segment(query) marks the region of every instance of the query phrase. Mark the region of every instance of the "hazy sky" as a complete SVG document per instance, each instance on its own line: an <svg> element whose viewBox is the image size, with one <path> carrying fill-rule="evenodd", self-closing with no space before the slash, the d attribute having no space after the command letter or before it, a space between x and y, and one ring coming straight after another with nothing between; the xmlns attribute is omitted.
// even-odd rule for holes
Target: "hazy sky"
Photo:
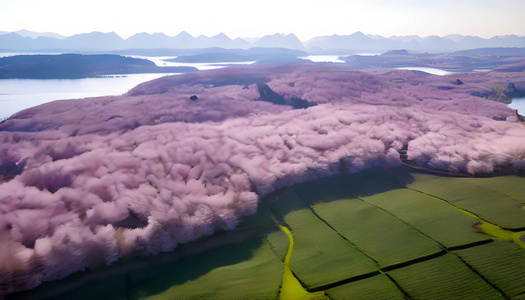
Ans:
<svg viewBox="0 0 525 300"><path fill-rule="evenodd" d="M161 32L173 36L184 30L195 36L202 34L213 35L223 32L232 38L239 37L253 37L276 33L294 33L303 41L318 35L349 34L360 31L366 34L376 34L384 36L399 35L444 35L455 33L485 37L510 34L525 35L525 0L269 0L259 1L237 0L192 0L176 1L150 0L146 1L120 0L0 0L0 31L16 31L22 29L41 32L48 31L68 36L73 34L97 31L107 32L114 31L124 38L138 32Z"/></svg>

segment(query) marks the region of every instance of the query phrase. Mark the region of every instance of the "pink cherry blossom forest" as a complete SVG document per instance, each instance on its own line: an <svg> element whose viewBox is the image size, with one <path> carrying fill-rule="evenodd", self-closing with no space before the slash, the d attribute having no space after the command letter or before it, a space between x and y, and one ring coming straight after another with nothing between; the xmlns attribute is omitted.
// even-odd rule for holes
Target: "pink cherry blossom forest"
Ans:
<svg viewBox="0 0 525 300"><path fill-rule="evenodd" d="M512 82L516 88L525 89L525 78L522 73L461 73L444 76L429 75L421 72L379 69L355 71L331 64L296 63L284 65L241 66L166 77L142 84L121 96L58 101L25 110L0 123L0 271L0 289L8 293L33 288L44 282L63 278L77 271L115 262L122 257L150 255L172 250L179 245L222 230L233 229L243 216L256 214L259 199L279 188L340 173L355 173L375 167L388 169L403 163L400 153L406 153L407 159L423 168L455 174L480 176L498 173L519 173L525 171L525 127L514 110L489 98L495 98ZM265 83L274 93L284 97L284 103L263 102L257 84ZM300 98L310 105L297 109L287 104Z"/></svg>

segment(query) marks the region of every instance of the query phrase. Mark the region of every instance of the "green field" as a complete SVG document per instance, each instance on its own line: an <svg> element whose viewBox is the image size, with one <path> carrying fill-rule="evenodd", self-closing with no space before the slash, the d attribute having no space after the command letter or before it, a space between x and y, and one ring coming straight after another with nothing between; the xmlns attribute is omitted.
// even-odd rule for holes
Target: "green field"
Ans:
<svg viewBox="0 0 525 300"><path fill-rule="evenodd" d="M310 292L323 291L329 299L525 299L525 235L520 240L525 223L525 177L505 176L486 178L460 178L431 175L403 167L391 171L373 170L358 174L337 176L297 185L277 191L261 201L258 213L245 219L236 229L181 246L173 252L153 257L122 260L112 266L76 274L64 280L45 284L29 292L7 295L9 299L278 299L283 277L284 260L289 244L288 236L277 225L289 228L295 242L289 265L293 275ZM480 223L489 224L492 236L480 231Z"/></svg>
<svg viewBox="0 0 525 300"><path fill-rule="evenodd" d="M285 226L291 229L295 242L295 248L291 260L291 269L307 287L312 288L336 282L343 279L372 273L377 271L377 264L348 241L342 237L316 216L298 196L293 188L285 190L277 195L280 199L272 204L272 210L284 218ZM268 240L277 253L285 253L288 246L288 240L274 238L275 234L282 235L280 231L269 236ZM325 268L330 264L332 268ZM285 259L279 255L281 259Z"/></svg>

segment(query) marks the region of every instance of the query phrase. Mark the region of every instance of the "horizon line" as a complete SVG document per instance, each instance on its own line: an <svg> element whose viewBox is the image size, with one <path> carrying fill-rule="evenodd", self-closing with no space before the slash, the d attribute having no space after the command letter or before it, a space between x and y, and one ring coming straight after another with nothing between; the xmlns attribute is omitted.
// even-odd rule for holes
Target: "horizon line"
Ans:
<svg viewBox="0 0 525 300"><path fill-rule="evenodd" d="M349 36L360 33L369 37L379 37L389 39L396 37L415 37L423 39L433 37L447 38L449 36L458 35L462 37L476 37L487 40L498 37L509 37L507 36L525 37L525 35L511 34L494 35L493 37L486 38L475 35L466 35L457 33L453 33L444 35L437 35L435 34L423 36L417 34L399 35L395 35L385 36L378 34L365 33L359 30L348 34L339 34L335 33L315 36L308 39L301 39L294 32L288 33L277 32L270 34L266 34L261 36L251 37L235 37L233 38L225 32L221 32L217 34L211 35L202 34L194 35L185 30L183 30L174 35L170 35L163 32L153 32L153 33L145 31L141 32L137 32L125 37L117 32L113 31L100 31L96 30L89 32L76 33L72 35L62 35L62 34L50 31L34 31L26 29L21 29L14 31L0 31L0 35L14 33L24 37L35 39L29 36L24 36L18 33L24 31L36 34L50 34L57 35L61 37L56 39L62 39L84 34L102 33L103 34L115 34L121 39L126 40L138 34L146 34L151 35L158 34L162 34L168 37L172 38L182 34L186 34L194 38L197 38L202 36L208 38L220 35L224 35L232 40L239 39L247 41L246 39L260 39L267 36L279 35L284 36L294 35L301 43L307 42L317 37L336 36Z"/></svg>

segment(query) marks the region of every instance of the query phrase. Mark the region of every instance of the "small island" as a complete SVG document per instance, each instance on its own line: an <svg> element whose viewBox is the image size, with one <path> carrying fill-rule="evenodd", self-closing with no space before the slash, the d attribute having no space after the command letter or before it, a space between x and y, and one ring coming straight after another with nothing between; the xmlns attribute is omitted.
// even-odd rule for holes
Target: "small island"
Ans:
<svg viewBox="0 0 525 300"><path fill-rule="evenodd" d="M394 50L388 51L380 55L367 56L359 55L346 56L341 58L347 65L356 69L377 68L403 68L412 67L435 68L449 72L464 72L483 71L487 72L492 70L503 72L523 72L525 69L525 62L523 58L525 54L525 48L482 48L448 53L425 53L409 51L404 49Z"/></svg>
<svg viewBox="0 0 525 300"><path fill-rule="evenodd" d="M202 49L198 51L184 52L180 55L174 58L164 59L168 62L189 63L240 63L238 62L246 63L250 62L265 63L284 63L300 61L298 57L303 57L309 55L304 51L282 48L269 48L253 47L249 49L234 49L210 48Z"/></svg>
<svg viewBox="0 0 525 300"><path fill-rule="evenodd" d="M15 78L24 79L75 79L120 74L155 73L184 73L198 70L193 67L159 67L149 60L108 54L99 55L65 54L59 55L19 55L0 58L0 79L11 79Z"/></svg>
<svg viewBox="0 0 525 300"><path fill-rule="evenodd" d="M203 53L205 54L188 55L184 55L169 59L164 60L170 62L195 63L210 63L233 62L248 62L255 61L257 58L246 55L242 55L233 53Z"/></svg>

